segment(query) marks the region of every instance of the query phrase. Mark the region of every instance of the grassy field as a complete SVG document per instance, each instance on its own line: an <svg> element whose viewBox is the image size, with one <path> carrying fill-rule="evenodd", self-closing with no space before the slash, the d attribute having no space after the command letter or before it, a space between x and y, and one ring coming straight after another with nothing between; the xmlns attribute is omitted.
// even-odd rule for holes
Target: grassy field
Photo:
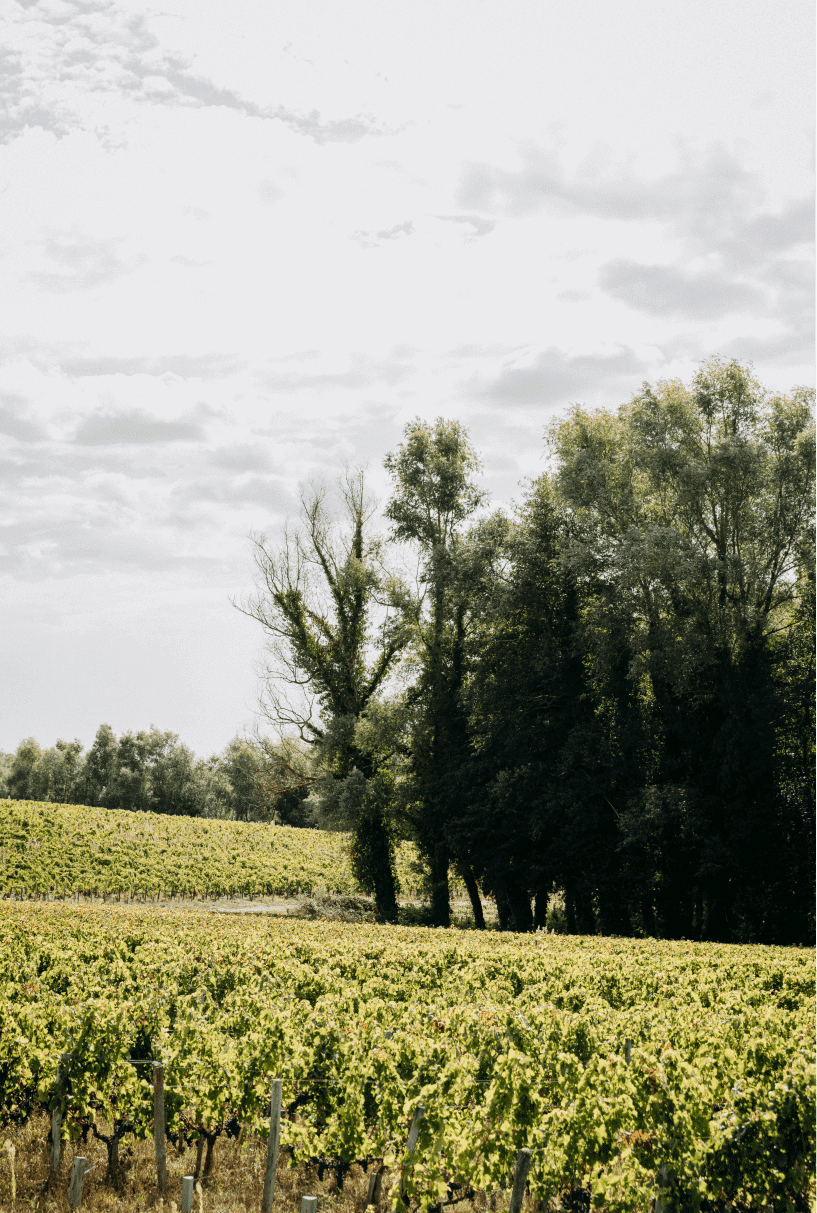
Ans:
<svg viewBox="0 0 817 1213"><path fill-rule="evenodd" d="M345 834L252 823L231 822L37 802L0 800L0 895L9 896L49 891L59 896L79 892L92 895L150 897L162 896L257 897L318 892L346 894L356 891L348 860ZM405 842L397 850L397 871L402 890L408 894L419 882L413 867L414 848Z"/></svg>
<svg viewBox="0 0 817 1213"><path fill-rule="evenodd" d="M658 1195L667 1209L800 1211L812 1207L814 1154L814 955L803 949L461 931L222 916L203 910L7 901L0 912L0 1122L18 1153L18 1207L46 1200L48 1114L58 1109L66 1142L60 1179L47 1202L63 1208L71 1156L80 1152L97 1163L89 1182L88 1209L118 1208L134 1213L160 1200L151 1163L152 1096L144 1061L164 1063L172 1201L179 1202L181 1176L195 1169L199 1142L208 1144L202 1168L204 1210L225 1213L258 1208L271 1078L285 1084L279 1202L280 1213L305 1191L321 1195L321 1209L363 1213L366 1168L384 1169L383 1206L399 1207L397 1177L413 1208L507 1208L507 1184L521 1148L532 1150L525 1209L648 1213ZM419 1104L426 1108L415 1154L406 1154L408 1128ZM0 1175L0 1206L10 1209L9 1170ZM122 1142L118 1161L109 1152L117 1130Z"/></svg>

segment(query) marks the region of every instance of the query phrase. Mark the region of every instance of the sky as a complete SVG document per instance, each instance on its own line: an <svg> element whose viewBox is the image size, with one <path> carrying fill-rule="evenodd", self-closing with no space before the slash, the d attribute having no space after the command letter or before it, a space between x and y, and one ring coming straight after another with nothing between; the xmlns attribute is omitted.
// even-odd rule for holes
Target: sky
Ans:
<svg viewBox="0 0 817 1213"><path fill-rule="evenodd" d="M262 628L232 605L252 588L251 530L279 537L306 484L335 481L345 463L366 464L369 488L384 503L390 485L381 465L413 418L456 418L467 426L484 462L483 482L496 506L518 498L520 481L544 471L543 429L573 403L615 409L649 380L692 377L700 360L714 353L748 362L771 391L813 383L813 6L809 0L570 0L348 0L162 0L10 0L0 23L0 751L33 734L43 746L77 737L88 747L103 720L119 733L156 724L206 756L255 724Z"/></svg>

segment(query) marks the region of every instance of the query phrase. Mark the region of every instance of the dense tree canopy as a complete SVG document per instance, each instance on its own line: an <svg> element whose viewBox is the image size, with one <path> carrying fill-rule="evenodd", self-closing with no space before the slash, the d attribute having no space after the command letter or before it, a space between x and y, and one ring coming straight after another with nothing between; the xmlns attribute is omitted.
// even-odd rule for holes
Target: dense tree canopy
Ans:
<svg viewBox="0 0 817 1213"><path fill-rule="evenodd" d="M0 777L7 795L347 829L359 884L374 893L382 919L397 913L393 847L400 834L417 842L433 923L450 922L449 873L455 870L470 894L477 926L483 925L480 892L494 896L502 928L525 930L558 922L569 931L792 943L814 940L815 585L813 391L769 395L746 366L713 357L691 380L647 384L617 410L573 407L546 430L550 464L511 513L490 513L478 480L480 464L464 426L454 421L411 422L386 464L394 490L383 512L400 556L412 551L418 574L414 591L389 570L390 546L377 532L360 474L345 477L336 508L322 488L304 495L300 521L277 545L255 536L258 593L243 608L262 624L268 642L264 710L279 736L233 739L222 755L198 762L177 736L154 729L120 736L103 724L87 756L77 741L42 750L32 738L0 759Z"/></svg>
<svg viewBox="0 0 817 1213"><path fill-rule="evenodd" d="M644 388L617 411L573 409L548 429L551 470L533 485L484 565L457 602L470 622L438 662L451 690L438 731L458 742L437 747L424 831L437 830L449 855L496 897L501 923L520 930L544 923L554 891L563 897L568 929L717 939L804 940L813 936L814 590L813 496L814 474L813 393L799 388L787 396L770 396L739 364L711 358L688 387L674 381ZM454 586L459 551L476 541L483 522L458 535L445 568ZM429 766L417 745L406 762L408 784ZM434 733L434 712L428 695L416 735ZM428 542L407 530L399 494L400 537Z"/></svg>

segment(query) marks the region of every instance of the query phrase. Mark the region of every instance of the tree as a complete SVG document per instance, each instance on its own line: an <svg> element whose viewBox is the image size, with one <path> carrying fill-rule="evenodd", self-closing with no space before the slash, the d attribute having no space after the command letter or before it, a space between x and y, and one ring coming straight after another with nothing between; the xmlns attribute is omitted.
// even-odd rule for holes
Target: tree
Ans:
<svg viewBox="0 0 817 1213"><path fill-rule="evenodd" d="M103 723L98 729L93 743L87 755L84 770L84 803L91 805L107 805L108 789L112 787L117 771L117 740L114 732L109 724Z"/></svg>
<svg viewBox="0 0 817 1213"><path fill-rule="evenodd" d="M201 775L196 773L194 754L173 732L163 732L154 725L148 730L126 732L117 740L108 725L102 725L88 757L89 770L88 784L97 789L97 802L109 808L177 815L199 816L202 810Z"/></svg>
<svg viewBox="0 0 817 1213"><path fill-rule="evenodd" d="M13 754L5 752L0 752L0 795L4 797L10 797L8 785L8 779L11 773L14 758Z"/></svg>
<svg viewBox="0 0 817 1213"><path fill-rule="evenodd" d="M464 721L459 707L467 613L474 589L474 567L463 569L461 538L463 525L485 501L485 495L473 480L481 465L463 426L440 418L431 426L417 419L405 427L403 444L384 461L394 483L394 491L385 511L395 541L415 544L420 550L428 601L417 630L421 666L419 679L410 697L421 706L411 744L413 827L429 873L432 916L437 926L450 924L449 868L453 857L446 831L444 806L438 791L442 779L465 741ZM476 912L482 913L473 878L466 864L463 871Z"/></svg>
<svg viewBox="0 0 817 1213"><path fill-rule="evenodd" d="M703 364L689 388L676 381L648 385L615 414L574 409L568 418L554 423L550 436L557 463L556 485L573 518L567 563L598 605L593 661L610 669L615 648L624 656L632 695L619 698L611 721L650 716L650 753L641 755L645 778L618 809L625 849L651 885L644 907L645 925L655 912L662 933L720 938L765 938L772 930L770 891L792 869L794 840L780 813L781 656L800 602L803 579L797 575L813 529L814 440L811 413L813 393L797 388L788 396L768 396L747 368L715 358Z"/></svg>
<svg viewBox="0 0 817 1213"><path fill-rule="evenodd" d="M80 741L67 742L61 739L51 748L43 750L32 737L21 742L8 765L6 784L10 796L19 799L29 799L47 802L66 803L75 802L79 799L84 783L83 775L84 763L82 755L83 747Z"/></svg>
<svg viewBox="0 0 817 1213"><path fill-rule="evenodd" d="M592 931L596 926L596 901L601 902L603 928L621 932L629 924L621 906L622 871L616 848L615 787L621 771L598 720L599 705L587 667L584 606L574 577L561 561L567 522L548 477L542 477L531 489L505 535L500 572L475 617L467 647L466 675L461 699L467 711L468 747L445 781L449 834L457 851L465 852L483 887L495 896L501 928L523 931L546 924L549 896L554 887L563 890L571 930Z"/></svg>
<svg viewBox="0 0 817 1213"><path fill-rule="evenodd" d="M381 541L369 531L375 506L366 500L363 473L346 474L340 486L343 523L334 522L323 488L302 495L300 528L286 531L281 545L271 546L263 535L253 536L258 590L241 608L265 628L270 656L265 669L265 714L284 736L291 730L314 751L325 777L316 783L312 799L324 824L354 830L353 852L359 877L374 888L379 917L393 922L397 915L393 829L379 791L377 761L356 742L356 725L384 687L410 637L409 619L415 607L404 586L383 566Z"/></svg>
<svg viewBox="0 0 817 1213"><path fill-rule="evenodd" d="M13 757L9 774L7 778L8 795L13 799L27 799L30 795L31 776L42 755L42 750L34 738L30 737L20 743Z"/></svg>
<svg viewBox="0 0 817 1213"><path fill-rule="evenodd" d="M232 790L221 755L215 754L206 759L195 760L192 775L193 781L192 798L195 809L193 816L230 820L235 818L231 808Z"/></svg>
<svg viewBox="0 0 817 1213"><path fill-rule="evenodd" d="M249 737L236 737L226 746L221 762L221 768L229 782L229 805L234 819L248 821L264 821L301 826L312 826L308 809L304 807L304 802L314 781L311 756L306 746L289 738L276 742L260 735Z"/></svg>

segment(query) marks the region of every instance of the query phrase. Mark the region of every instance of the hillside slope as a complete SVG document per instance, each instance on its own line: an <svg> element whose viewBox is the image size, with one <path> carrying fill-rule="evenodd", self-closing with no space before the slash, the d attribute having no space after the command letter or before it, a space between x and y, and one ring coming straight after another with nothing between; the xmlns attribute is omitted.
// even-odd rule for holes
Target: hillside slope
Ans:
<svg viewBox="0 0 817 1213"><path fill-rule="evenodd" d="M150 895L179 892L218 895L238 894L251 896L320 891L351 893L356 887L346 852L344 834L252 823L169 816L92 807L0 799L0 893L4 895L48 891L102 894L134 892ZM398 851L398 873L404 890L418 883L410 867L415 852L410 844L402 844Z"/></svg>

